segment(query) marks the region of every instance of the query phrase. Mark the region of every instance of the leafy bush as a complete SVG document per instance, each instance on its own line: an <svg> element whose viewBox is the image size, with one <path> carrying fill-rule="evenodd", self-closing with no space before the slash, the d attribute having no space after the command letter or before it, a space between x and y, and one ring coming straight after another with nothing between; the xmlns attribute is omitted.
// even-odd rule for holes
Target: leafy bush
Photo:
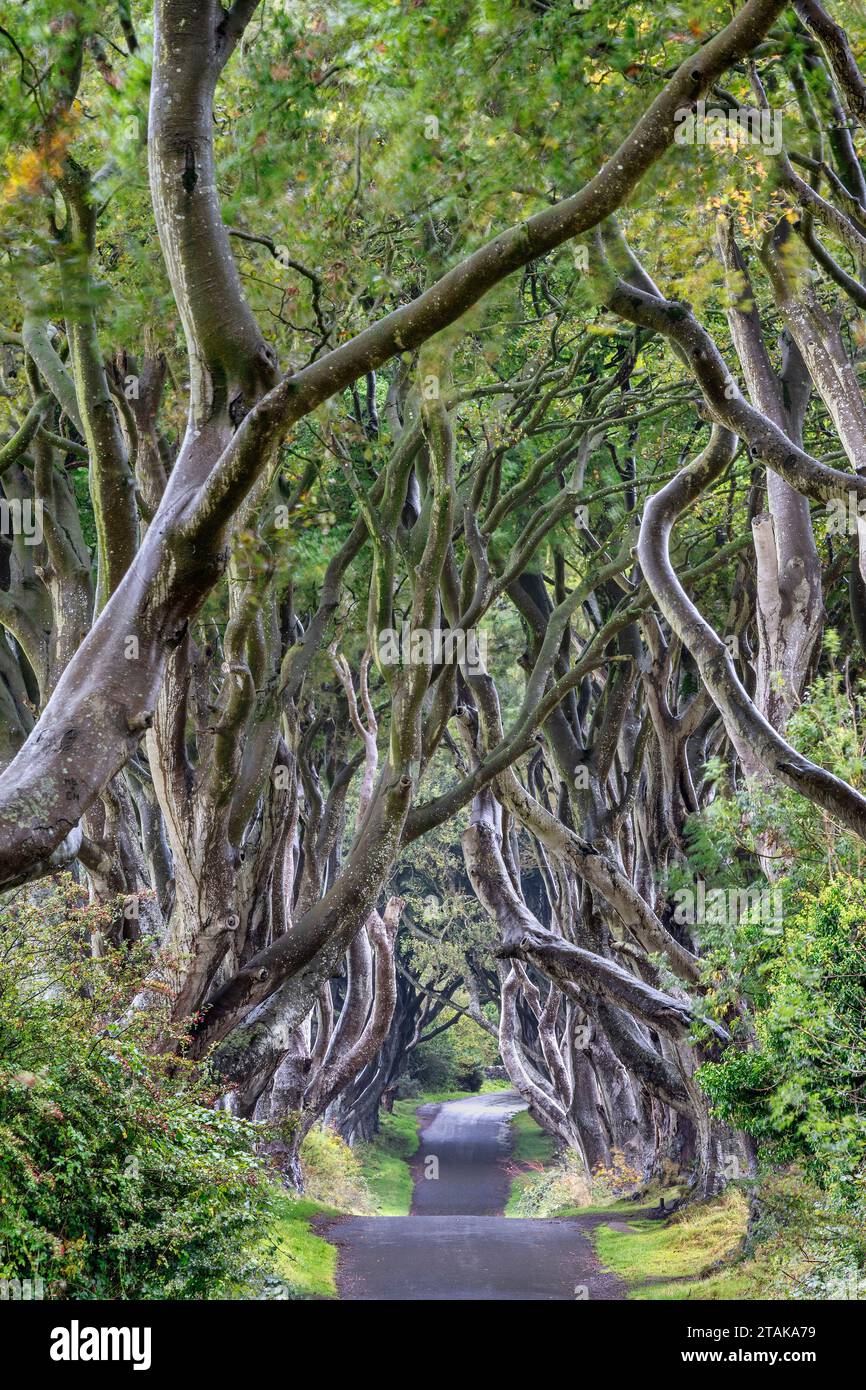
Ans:
<svg viewBox="0 0 866 1390"><path fill-rule="evenodd" d="M411 1055L409 1076L417 1088L416 1094L431 1092L436 1093L457 1090L456 1073L452 1048L446 1032L419 1046Z"/></svg>
<svg viewBox="0 0 866 1390"><path fill-rule="evenodd" d="M721 1062L704 1066L698 1073L717 1114L758 1137L765 1158L774 1162L801 1161L811 1178L826 1187L840 1184L855 1197L866 1160L866 1120L861 1111L860 1096L866 1063L866 1032L862 1026L866 994L866 886L860 879L839 875L816 893L797 893L786 917L784 935L755 946L762 958L763 993L755 1019L756 1049L747 1053L730 1051Z"/></svg>
<svg viewBox="0 0 866 1390"><path fill-rule="evenodd" d="M582 1161L575 1150L565 1150L558 1163L548 1169L534 1164L534 1171L520 1177L515 1185L507 1212L512 1216L542 1218L563 1215L583 1208L590 1204L592 1193Z"/></svg>
<svg viewBox="0 0 866 1390"><path fill-rule="evenodd" d="M194 1070L175 1059L172 1066L148 1051L148 1038L159 1021L151 1014L134 1015L124 1028L113 1022L140 986L148 962L130 950L92 959L90 936L106 926L111 914L88 905L71 879L54 887L19 892L0 912L0 1278L43 1279L47 1295L85 1299L203 1298L240 1287L246 1272L245 1251L261 1241L272 1193L253 1152L253 1127L211 1108L213 1099Z"/></svg>
<svg viewBox="0 0 866 1390"><path fill-rule="evenodd" d="M794 1165L784 1171L764 1174L757 1212L749 1233L747 1249L755 1252L764 1288L759 1297L836 1300L848 1301L866 1298L866 1226L862 1202L852 1201L850 1194L819 1187L802 1169Z"/></svg>
<svg viewBox="0 0 866 1390"><path fill-rule="evenodd" d="M396 1085L396 1098L402 1100L419 1098L422 1093L422 1086L418 1076L407 1072L400 1076Z"/></svg>
<svg viewBox="0 0 866 1390"><path fill-rule="evenodd" d="M417 1048L410 1061L410 1075L422 1093L439 1093L453 1091L479 1092L485 1078L485 1069L497 1061L498 1050L495 1038L485 1033L471 1019L461 1016L451 1027ZM403 1089L400 1094L409 1094Z"/></svg>
<svg viewBox="0 0 866 1390"><path fill-rule="evenodd" d="M733 793L718 768L715 802L690 825L690 869L715 887L746 883L760 876L759 846L774 859L785 912L773 931L752 918L699 928L707 989L704 1003L730 1026L738 1044L697 1072L716 1115L755 1136L758 1152L758 1183L753 1192L750 1240L770 1297L862 1297L866 1284L866 1122L861 1099L866 1063L866 896L861 843L812 804L780 787L745 786ZM866 717L866 694L834 667L839 642L831 631L824 640L831 670L813 683L787 731L795 746L862 790L866 777L862 731Z"/></svg>

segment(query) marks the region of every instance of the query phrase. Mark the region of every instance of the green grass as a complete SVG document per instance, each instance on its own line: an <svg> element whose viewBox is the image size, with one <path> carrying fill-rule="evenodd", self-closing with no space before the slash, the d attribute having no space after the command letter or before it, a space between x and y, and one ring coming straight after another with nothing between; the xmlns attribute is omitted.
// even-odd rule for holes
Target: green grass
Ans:
<svg viewBox="0 0 866 1390"><path fill-rule="evenodd" d="M756 1296L748 1266L733 1263L739 1251L747 1222L747 1206L742 1194L732 1190L716 1200L685 1209L667 1220L638 1219L628 1222L625 1232L602 1224L595 1232L595 1244L600 1261L629 1284L631 1299L656 1301L689 1300L729 1300Z"/></svg>
<svg viewBox="0 0 866 1390"><path fill-rule="evenodd" d="M312 1199L281 1194L276 1200L275 1221L271 1232L272 1248L267 1251L266 1262L273 1275L288 1287L291 1298L335 1298L337 1294L335 1279L338 1255L337 1248L313 1232L309 1223L316 1216L340 1215L338 1211Z"/></svg>
<svg viewBox="0 0 866 1390"><path fill-rule="evenodd" d="M410 1211L413 1184L409 1161L419 1147L419 1117L414 1113L423 1100L413 1099L395 1102L393 1113L382 1113L380 1117L380 1131L373 1141L356 1147L364 1177L372 1194L376 1215L387 1216L407 1215Z"/></svg>
<svg viewBox="0 0 866 1390"><path fill-rule="evenodd" d="M554 1158L555 1144L552 1136L542 1129L526 1110L521 1110L514 1115L510 1121L513 1138L512 1157L516 1162L546 1165Z"/></svg>
<svg viewBox="0 0 866 1390"><path fill-rule="evenodd" d="M510 1124L513 1138L511 1159L519 1164L531 1165L531 1171L513 1176L504 1215L516 1218L522 1214L518 1207L522 1195L533 1182L536 1174L540 1168L545 1168L554 1160L555 1144L553 1138L536 1123L527 1110L521 1110L511 1118Z"/></svg>

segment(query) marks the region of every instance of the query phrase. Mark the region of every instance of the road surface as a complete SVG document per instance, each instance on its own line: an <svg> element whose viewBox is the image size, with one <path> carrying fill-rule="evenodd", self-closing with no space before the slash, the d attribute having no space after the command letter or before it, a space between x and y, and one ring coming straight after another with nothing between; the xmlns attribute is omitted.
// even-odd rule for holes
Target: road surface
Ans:
<svg viewBox="0 0 866 1390"><path fill-rule="evenodd" d="M524 1106L514 1093L499 1092L420 1108L423 1126L419 1151L412 1163L415 1185L410 1217L350 1218L328 1226L325 1233L340 1251L338 1282L340 1297L347 1300L607 1300L624 1298L625 1290L618 1278L600 1269L588 1232L605 1217L589 1216L565 1220L508 1219L501 1215L510 1184L505 1165L510 1151L509 1118Z"/></svg>

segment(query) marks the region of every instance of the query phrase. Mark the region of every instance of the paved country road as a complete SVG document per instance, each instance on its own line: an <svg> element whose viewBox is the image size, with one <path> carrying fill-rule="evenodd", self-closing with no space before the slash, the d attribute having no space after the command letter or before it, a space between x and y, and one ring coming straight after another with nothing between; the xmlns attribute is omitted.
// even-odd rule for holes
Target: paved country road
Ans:
<svg viewBox="0 0 866 1390"><path fill-rule="evenodd" d="M350 1218L327 1226L323 1232L339 1249L338 1287L342 1300L525 1300L622 1299L626 1292L618 1278L600 1269L588 1232L606 1218L597 1215L565 1220L508 1219L501 1215L510 1184L505 1167L510 1148L509 1118L524 1106L514 1093L500 1092L419 1108L423 1125L420 1150L413 1161L415 1188L410 1217Z"/></svg>

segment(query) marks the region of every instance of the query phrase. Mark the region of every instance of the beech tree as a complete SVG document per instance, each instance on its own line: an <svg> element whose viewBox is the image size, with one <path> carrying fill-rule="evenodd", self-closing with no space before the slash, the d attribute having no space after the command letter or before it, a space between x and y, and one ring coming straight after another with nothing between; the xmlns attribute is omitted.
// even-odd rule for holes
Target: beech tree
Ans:
<svg viewBox="0 0 866 1390"><path fill-rule="evenodd" d="M491 19L482 5L344 8L218 0L53 4L3 8L1 74L10 99L3 206L3 535L0 547L0 883L6 890L69 870L112 915L94 955L146 943L153 969L130 1007L159 1017L154 1047L212 1067L228 1109L281 1125L276 1151L287 1182L300 1183L299 1144L323 1118L365 1138L410 1049L460 1015L497 1037L503 1066L538 1120L593 1171L619 1153L647 1177L675 1156L706 1195L752 1158L751 1142L715 1117L695 1072L752 1040L748 1000L716 1008L698 924L676 920L672 885L688 864L690 824L716 799L720 766L743 792L785 786L863 841L866 795L790 743L787 729L819 666L825 622L866 647L866 418L860 381L866 276L866 180L861 163L866 92L850 35L814 0L700 4L686 34L645 6L518 5ZM408 857L440 832L462 848L449 887L485 931L448 943L447 969L418 978L400 954ZM761 883L773 881L791 851L764 828L753 856ZM485 635L488 657L464 643L455 661L414 636ZM732 134L722 143L694 135L710 104ZM422 40L430 59L410 80L405 59ZM410 644L394 663L381 638L406 632Z"/></svg>

